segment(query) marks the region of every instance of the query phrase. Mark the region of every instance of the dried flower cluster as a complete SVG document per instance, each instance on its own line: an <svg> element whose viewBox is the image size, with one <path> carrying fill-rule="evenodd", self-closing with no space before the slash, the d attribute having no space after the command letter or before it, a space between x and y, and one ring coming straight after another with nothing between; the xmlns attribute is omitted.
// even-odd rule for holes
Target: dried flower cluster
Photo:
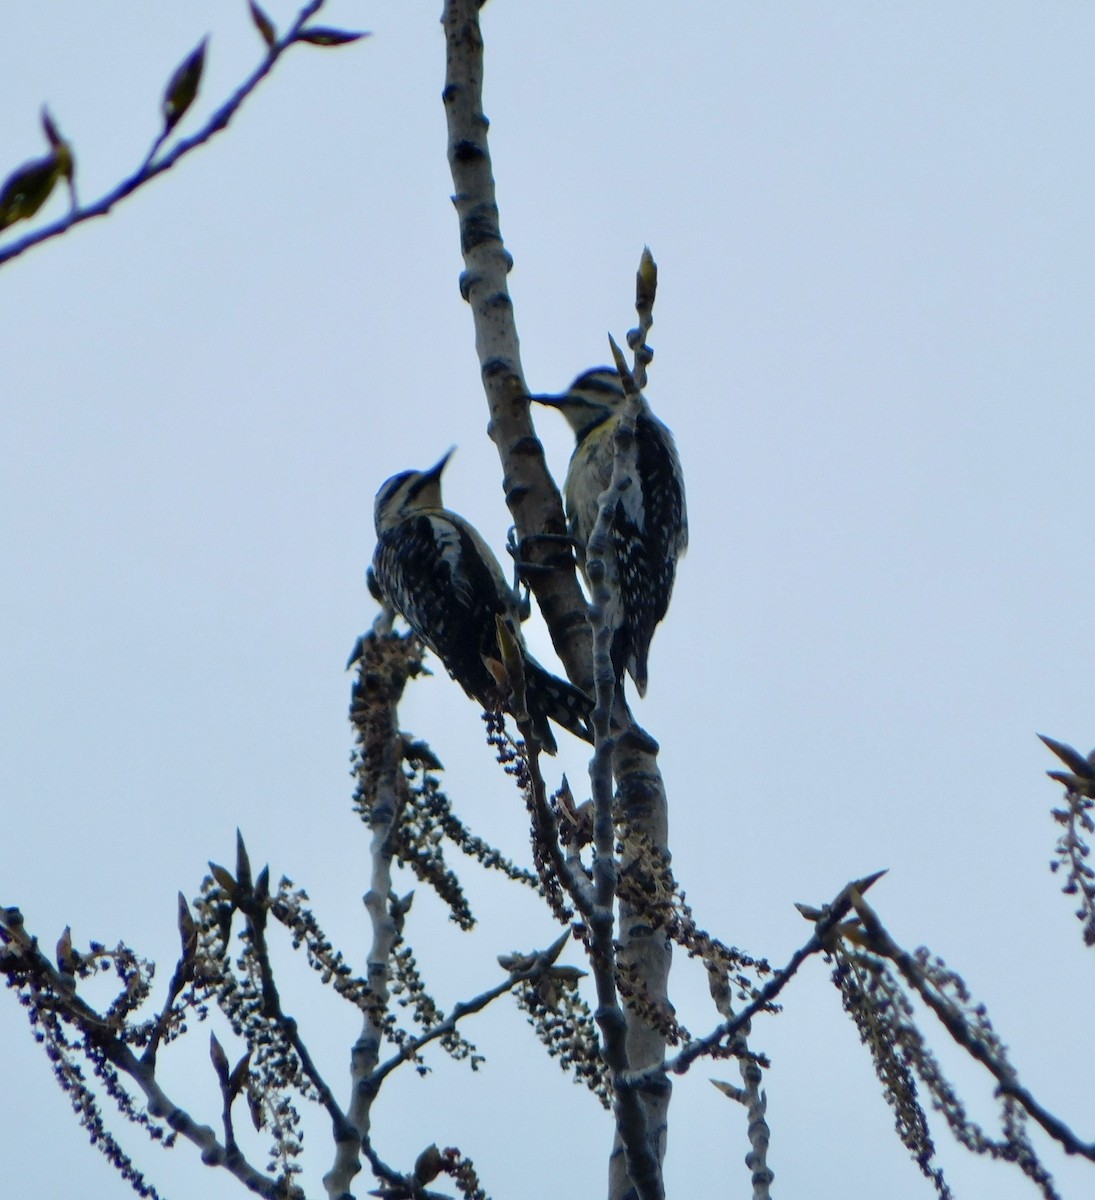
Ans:
<svg viewBox="0 0 1095 1200"><path fill-rule="evenodd" d="M1081 923L1084 943L1088 946L1095 946L1095 872L1089 864L1090 848L1089 840L1095 829L1092 812L1095 807L1095 749L1085 757L1070 746L1042 735L1042 740L1069 768L1068 772L1051 771L1046 774L1065 786L1065 806L1051 811L1063 831L1056 845L1051 870L1065 875L1064 894L1079 897L1075 915Z"/></svg>
<svg viewBox="0 0 1095 1200"><path fill-rule="evenodd" d="M1026 1133L1027 1112L1015 1094L1000 1089L1002 1138L992 1139L970 1115L954 1087L946 1078L917 1021L913 1001L898 975L939 1018L947 1032L978 1060L988 1067L999 1083L1018 1079L984 1006L974 1003L962 978L922 947L910 955L894 943L868 905L860 899L855 906L860 918L836 929L826 948L834 963L833 980L873 1060L885 1097L894 1112L897 1133L924 1174L931 1179L940 1198L952 1196L941 1169L933 1164L935 1149L916 1081L926 1090L933 1108L942 1114L955 1139L972 1152L1016 1164L1048 1200L1058 1200L1050 1175L1039 1159Z"/></svg>
<svg viewBox="0 0 1095 1200"><path fill-rule="evenodd" d="M601 1055L596 1025L589 1008L577 990L578 977L583 973L574 970L558 969L545 973L539 980L522 984L515 992L518 1005L526 1013L537 1037L563 1070L572 1074L576 1082L586 1085L607 1109L611 1103L611 1094L607 1070Z"/></svg>

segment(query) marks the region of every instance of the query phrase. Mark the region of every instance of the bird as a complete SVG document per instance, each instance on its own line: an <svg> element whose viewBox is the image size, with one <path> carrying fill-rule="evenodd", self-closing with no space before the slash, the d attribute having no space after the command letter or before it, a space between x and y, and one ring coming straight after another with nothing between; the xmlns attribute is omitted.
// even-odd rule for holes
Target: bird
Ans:
<svg viewBox="0 0 1095 1200"><path fill-rule="evenodd" d="M613 659L618 680L626 667L641 698L647 694L648 656L654 629L667 613L679 560L689 544L683 472L671 432L653 413L641 393L635 423L636 476L620 494L613 513L610 547L617 564L618 610L609 613L617 630L613 647ZM555 395L530 395L531 400L561 411L577 438L564 485L564 498L570 535L580 569L589 584L586 566L588 544L598 517L600 497L612 480L617 430L626 408L627 396L617 369L599 366L580 375L565 392Z"/></svg>
<svg viewBox="0 0 1095 1200"><path fill-rule="evenodd" d="M489 711L512 711L512 698L499 645L498 619L503 621L520 653L525 681L525 704L540 747L552 755L558 750L549 719L584 740L593 741L590 719L593 703L583 691L551 674L528 652L520 627L521 601L504 577L500 564L477 530L463 517L443 506L440 478L451 456L452 449L428 470L407 470L388 478L375 495L374 517L377 539L372 568L380 594L437 656L466 693Z"/></svg>

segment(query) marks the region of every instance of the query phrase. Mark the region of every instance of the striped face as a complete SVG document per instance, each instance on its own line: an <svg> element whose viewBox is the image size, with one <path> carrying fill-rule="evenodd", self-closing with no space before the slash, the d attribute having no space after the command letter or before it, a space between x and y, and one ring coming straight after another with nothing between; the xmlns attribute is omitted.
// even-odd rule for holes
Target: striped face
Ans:
<svg viewBox="0 0 1095 1200"><path fill-rule="evenodd" d="M534 395L530 397L533 401L555 408L564 415L580 442L595 428L606 421L623 406L626 396L618 374L614 368L599 367L587 371L578 377L567 391L560 395Z"/></svg>
<svg viewBox="0 0 1095 1200"><path fill-rule="evenodd" d="M576 379L568 390L568 394L581 396L590 400L616 408L623 403L625 396L623 385L615 368L605 367L598 367L586 371Z"/></svg>
<svg viewBox="0 0 1095 1200"><path fill-rule="evenodd" d="M441 476L453 452L451 448L434 466L425 471L407 470L391 477L378 490L374 504L374 522L378 535L393 527L408 516L418 511L442 508Z"/></svg>

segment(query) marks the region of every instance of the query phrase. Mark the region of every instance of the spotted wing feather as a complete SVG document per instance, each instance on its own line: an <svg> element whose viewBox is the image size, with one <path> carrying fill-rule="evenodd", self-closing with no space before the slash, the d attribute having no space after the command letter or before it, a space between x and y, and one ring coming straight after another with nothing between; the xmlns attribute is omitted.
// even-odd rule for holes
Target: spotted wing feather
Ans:
<svg viewBox="0 0 1095 1200"><path fill-rule="evenodd" d="M496 617L507 619L525 659L526 703L541 746L551 754L557 749L549 718L587 741L592 740L589 719L592 704L583 691L552 675L526 653L519 625L517 596L506 583L495 558L472 527L448 511L411 516L379 537L373 562L376 580L384 596L441 660L466 693L489 710L506 701L485 660L498 660Z"/></svg>
<svg viewBox="0 0 1095 1200"><path fill-rule="evenodd" d="M613 544L618 565L623 610L624 640L620 653L641 697L646 693L648 653L655 629L667 612L673 588L677 560L687 547L687 521L681 468L668 430L647 411L639 414L636 424L637 477L643 485L633 484L618 502L614 522Z"/></svg>
<svg viewBox="0 0 1095 1200"><path fill-rule="evenodd" d="M495 615L510 615L512 595L500 589L465 525L440 514L414 515L379 537L374 558L374 568L379 586L392 605L442 661L449 672L472 698L486 704L496 685L482 657L498 658L495 629Z"/></svg>

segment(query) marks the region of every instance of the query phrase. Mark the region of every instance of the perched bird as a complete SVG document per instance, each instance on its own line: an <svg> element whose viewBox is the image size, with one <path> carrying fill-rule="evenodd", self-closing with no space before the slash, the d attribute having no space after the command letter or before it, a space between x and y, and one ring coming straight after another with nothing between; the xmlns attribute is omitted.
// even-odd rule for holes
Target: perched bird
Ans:
<svg viewBox="0 0 1095 1200"><path fill-rule="evenodd" d="M618 570L620 612L610 615L618 630L612 655L619 679L626 667L641 697L646 694L648 653L654 630L668 609L678 560L688 547L687 521L683 474L671 432L652 412L642 396L635 424L636 476L615 504L611 543ZM579 565L585 575L587 546L598 516L600 497L612 481L616 433L626 405L626 395L617 370L601 366L584 373L561 395L533 395L530 399L561 411L577 436L564 487L565 507Z"/></svg>
<svg viewBox="0 0 1095 1200"><path fill-rule="evenodd" d="M465 692L488 710L511 709L512 702L498 641L497 618L502 617L522 657L527 711L542 748L550 754L557 749L549 718L586 741L593 741L589 718L593 704L583 691L552 675L528 653L520 628L520 601L482 537L464 518L442 506L441 477L452 450L426 471L405 471L389 478L376 493L374 516L378 540L372 563L376 582L383 596L440 659Z"/></svg>

